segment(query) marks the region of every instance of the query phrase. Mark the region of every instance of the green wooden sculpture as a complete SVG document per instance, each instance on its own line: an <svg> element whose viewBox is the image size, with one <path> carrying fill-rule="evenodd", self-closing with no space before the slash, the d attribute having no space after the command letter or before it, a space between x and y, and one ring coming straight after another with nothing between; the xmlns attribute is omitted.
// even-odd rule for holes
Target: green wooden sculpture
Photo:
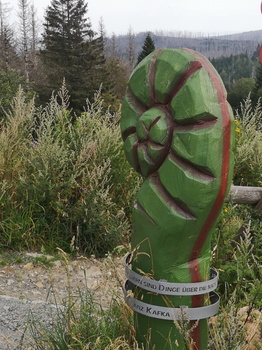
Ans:
<svg viewBox="0 0 262 350"><path fill-rule="evenodd" d="M135 312L135 325L138 342L147 349L164 350L176 349L183 350L187 347L174 319L183 324L188 320L194 349L203 350L207 348L207 318L217 311L219 302L217 296L213 291L217 284L216 272L210 269L210 243L212 231L231 182L233 163L232 149L234 129L231 125L233 120L231 108L227 102L225 89L219 76L209 61L198 53L188 49L165 49L155 51L145 58L136 68L130 78L127 92L122 105L121 130L127 159L134 168L145 177L134 204L133 215L133 231L131 239L132 252L127 259L127 274L129 282L126 300Z"/></svg>

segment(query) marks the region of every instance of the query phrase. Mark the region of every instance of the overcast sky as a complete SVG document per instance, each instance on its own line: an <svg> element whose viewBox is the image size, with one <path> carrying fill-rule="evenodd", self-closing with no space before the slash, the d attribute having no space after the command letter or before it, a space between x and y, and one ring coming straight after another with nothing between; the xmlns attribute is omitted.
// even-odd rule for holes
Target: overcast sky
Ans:
<svg viewBox="0 0 262 350"><path fill-rule="evenodd" d="M160 31L171 32L175 31L190 32L197 34L224 34L244 32L262 29L262 16L260 12L260 0L88 0L88 16L94 30L98 29L100 20L102 17L108 37L114 33L117 35L122 34L126 34L131 26L134 33L145 31ZM42 21L44 12L52 0L32 0L37 11L37 17ZM9 3L12 8L12 17L17 10L18 6L18 0L1 0L2 4Z"/></svg>

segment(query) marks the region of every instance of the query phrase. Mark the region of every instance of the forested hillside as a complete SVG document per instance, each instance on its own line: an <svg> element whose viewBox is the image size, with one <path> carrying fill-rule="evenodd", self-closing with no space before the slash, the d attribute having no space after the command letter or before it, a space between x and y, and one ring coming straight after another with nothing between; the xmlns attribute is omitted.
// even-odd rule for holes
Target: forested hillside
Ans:
<svg viewBox="0 0 262 350"><path fill-rule="evenodd" d="M143 33L135 34L130 27L127 35L120 36L107 39L108 45L112 45L118 49L116 50L118 57L127 62L130 67L134 66L137 57L140 53L144 43L149 35L153 42L155 49L164 48L179 48L186 47L198 51L210 59L220 75L228 92L228 98L230 103L234 109L239 109L242 101L252 92L252 98L256 103L261 94L262 76L259 72L260 65L259 60L259 46L262 41L262 31L243 33L219 37L195 37L189 33L166 33L158 31L157 33Z"/></svg>
<svg viewBox="0 0 262 350"><path fill-rule="evenodd" d="M92 21L88 15L88 4L81 0L70 0L66 2L59 0L52 0L46 9L44 17L40 21L43 26L40 27L33 4L27 0L18 0L17 12L19 20L16 26L10 22L8 3L0 3L0 115L3 119L9 107L11 97L15 94L21 84L28 98L35 96L36 106L44 106L48 103L53 92L57 93L63 83L68 88L70 97L70 106L77 115L83 111L87 99L92 101L95 92L101 89L105 109L110 105L113 112L117 110L125 92L127 81L133 69L137 63L138 56L148 35L154 48L175 48L188 47L201 53L210 59L220 74L229 93L229 98L234 108L238 107L241 99L254 87L257 75L258 54L257 49L262 37L261 31L217 37L194 35L190 33L166 33L160 30L154 33L141 33L135 34L131 27L126 35L108 37L102 19L96 32L92 26ZM259 96L259 86L257 86L256 101ZM242 78L250 80L239 82Z"/></svg>
<svg viewBox="0 0 262 350"><path fill-rule="evenodd" d="M247 35L249 33L243 33L227 36L216 37L208 36L203 36L201 37L195 36L189 33L173 33L167 34L164 32L158 31L155 33L149 33L154 41L156 48L178 48L187 47L201 53L210 59L222 56L226 56L244 54L252 55L260 42L262 42L262 31L254 32L250 32L253 34ZM127 47L130 36L128 35L124 35L117 38L120 51L124 56L126 52L125 48ZM145 39L147 33L139 33L134 36L135 49L137 54Z"/></svg>

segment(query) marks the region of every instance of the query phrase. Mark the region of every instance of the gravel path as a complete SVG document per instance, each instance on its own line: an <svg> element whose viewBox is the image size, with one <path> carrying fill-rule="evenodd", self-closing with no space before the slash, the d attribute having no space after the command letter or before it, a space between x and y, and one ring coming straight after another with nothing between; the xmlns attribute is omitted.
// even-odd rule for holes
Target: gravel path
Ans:
<svg viewBox="0 0 262 350"><path fill-rule="evenodd" d="M123 274L124 270L123 263L123 258L117 258L113 263L111 259L98 260L94 258L90 259L82 258L67 262L60 260L55 261L48 267L36 260L43 255L39 254L26 254L23 258L23 263L9 264L0 268L0 350L34 350L33 346L30 347L30 333L27 326L32 320L39 321L46 327L52 327L58 314L57 304L63 305L64 299L68 297L69 284L72 295L79 295L79 290L83 290L87 288L93 291L95 299L105 307L109 304L113 295L122 293L118 278L125 280Z"/></svg>
<svg viewBox="0 0 262 350"><path fill-rule="evenodd" d="M16 297L0 296L0 350L33 349L30 345L31 336L26 326L28 324L33 320L41 322L46 328L51 328L57 316L57 306L41 301L36 301L22 300ZM23 339L23 345L21 344Z"/></svg>

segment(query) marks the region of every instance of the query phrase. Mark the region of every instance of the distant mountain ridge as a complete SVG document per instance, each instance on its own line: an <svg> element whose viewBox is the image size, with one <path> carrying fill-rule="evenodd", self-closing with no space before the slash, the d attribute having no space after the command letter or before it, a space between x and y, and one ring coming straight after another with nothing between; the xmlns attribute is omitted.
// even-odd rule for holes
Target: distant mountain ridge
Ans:
<svg viewBox="0 0 262 350"><path fill-rule="evenodd" d="M262 44L262 30L254 31L234 34L219 36L210 36L196 37L189 35L188 37L184 36L176 36L175 32L173 37L169 34L167 35L163 32L159 32L156 34L152 32L140 32L134 36L135 51L136 55L141 51L146 35L149 33L154 41L156 49L163 48L181 48L186 47L192 49L201 53L210 59L225 56L244 54L252 56L260 43ZM128 35L117 36L118 48L119 52L122 57L126 56L129 38Z"/></svg>
<svg viewBox="0 0 262 350"><path fill-rule="evenodd" d="M227 35L219 36L214 37L219 39L233 40L247 40L262 43L262 30L258 30L256 31L252 31Z"/></svg>

